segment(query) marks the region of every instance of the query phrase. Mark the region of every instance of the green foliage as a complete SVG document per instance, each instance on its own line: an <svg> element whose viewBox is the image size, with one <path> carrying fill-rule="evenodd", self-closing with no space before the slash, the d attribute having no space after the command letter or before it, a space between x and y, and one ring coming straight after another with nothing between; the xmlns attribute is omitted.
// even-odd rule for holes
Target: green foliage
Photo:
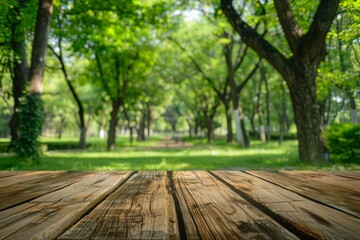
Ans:
<svg viewBox="0 0 360 240"><path fill-rule="evenodd" d="M41 152L40 149L40 145L37 138L41 135L42 129L43 118L42 103L39 95L33 95L26 93L22 98L18 114L19 116L19 129L20 135L18 140L15 145L15 151L18 156L25 159L39 161Z"/></svg>
<svg viewBox="0 0 360 240"><path fill-rule="evenodd" d="M327 141L332 157L334 161L346 162L350 162L360 164L360 125L348 124L334 124L329 127L326 136Z"/></svg>

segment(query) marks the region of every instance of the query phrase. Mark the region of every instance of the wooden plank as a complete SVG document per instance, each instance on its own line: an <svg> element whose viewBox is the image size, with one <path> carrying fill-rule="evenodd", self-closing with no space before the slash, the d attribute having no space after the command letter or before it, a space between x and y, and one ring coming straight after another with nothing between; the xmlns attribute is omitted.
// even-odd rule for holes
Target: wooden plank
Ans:
<svg viewBox="0 0 360 240"><path fill-rule="evenodd" d="M90 174L78 182L60 190L44 195L31 201L0 212L0 239L6 238L17 239L53 239L57 237L81 218L81 216L91 209L125 180L130 173L128 172L99 172Z"/></svg>
<svg viewBox="0 0 360 240"><path fill-rule="evenodd" d="M303 180L308 181L314 181L325 184L326 185L338 188L342 188L347 190L351 192L360 193L360 181L353 178L349 178L345 176L336 175L336 173L321 171L280 171L280 173L287 176L288 177L296 177ZM275 172L267 172L270 173L270 174ZM275 175L279 175L277 174L275 173ZM331 188L328 189L331 190Z"/></svg>
<svg viewBox="0 0 360 240"><path fill-rule="evenodd" d="M290 171L274 172L254 171L250 173L263 178L280 185L285 188L300 194L303 196L307 197L339 209L352 215L360 218L360 204L353 204L356 202L360 202L360 181L331 174L326 172Z"/></svg>
<svg viewBox="0 0 360 240"><path fill-rule="evenodd" d="M23 173L22 171L0 171L0 178L4 178L16 175L19 175Z"/></svg>
<svg viewBox="0 0 360 240"><path fill-rule="evenodd" d="M9 186L11 185L20 183L37 179L42 179L53 176L62 174L65 171L26 171L24 172L18 172L14 175L7 177L5 178L7 179L2 179L0 182L0 188Z"/></svg>
<svg viewBox="0 0 360 240"><path fill-rule="evenodd" d="M123 185L111 194L107 198L80 221L61 236L58 239L156 239L177 239L178 233L174 204L171 196L168 192L166 186L166 176L164 172L140 172L133 176Z"/></svg>
<svg viewBox="0 0 360 240"><path fill-rule="evenodd" d="M292 234L258 209L254 207L244 199L225 185L205 172L175 172L174 177L183 215L187 234L187 239L279 239L298 239Z"/></svg>
<svg viewBox="0 0 360 240"><path fill-rule="evenodd" d="M295 193L251 175L241 172L221 172L214 173L230 184L256 201L256 202L270 210L284 221L294 227L307 238L318 239L357 239L360 235L360 220L347 214L306 199ZM290 184L291 179L287 180Z"/></svg>
<svg viewBox="0 0 360 240"><path fill-rule="evenodd" d="M354 179L360 180L360 171L343 171L339 172L335 172L334 174L341 176L342 176Z"/></svg>
<svg viewBox="0 0 360 240"><path fill-rule="evenodd" d="M77 172L68 172L70 173L63 172L58 173L50 175L45 178L37 178L26 181L24 181L4 187L0 187L0 210L2 210L25 202L50 192L52 192L81 180L84 177L91 173Z"/></svg>

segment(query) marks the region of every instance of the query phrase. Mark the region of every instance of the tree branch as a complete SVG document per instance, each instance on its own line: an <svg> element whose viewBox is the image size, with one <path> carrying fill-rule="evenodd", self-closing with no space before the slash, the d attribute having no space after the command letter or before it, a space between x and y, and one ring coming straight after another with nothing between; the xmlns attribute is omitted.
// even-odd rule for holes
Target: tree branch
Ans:
<svg viewBox="0 0 360 240"><path fill-rule="evenodd" d="M285 78L291 74L291 64L289 60L283 55L274 46L264 39L264 36L257 33L255 29L251 28L239 15L234 8L232 4L232 0L221 0L221 6L222 10L232 26L238 33L241 37L243 42L249 46L259 54L261 58L265 59Z"/></svg>
<svg viewBox="0 0 360 240"><path fill-rule="evenodd" d="M208 76L206 74L201 67L197 62L193 56L189 55L188 56L194 65L195 67L198 71L203 77L210 85L212 89L216 92L217 95L221 96L221 92L220 91L215 85L213 79L212 79ZM171 37L167 37L170 41L174 42L184 53L187 53L187 50L176 40Z"/></svg>
<svg viewBox="0 0 360 240"><path fill-rule="evenodd" d="M325 42L327 34L337 13L339 5L339 0L321 0L314 17L310 27L308 31L300 40L298 51L298 55L307 56L310 60L318 56L322 56L322 58L316 58L320 61L325 57L326 51L325 46Z"/></svg>
<svg viewBox="0 0 360 240"><path fill-rule="evenodd" d="M113 96L112 95L109 87L105 80L105 78L102 67L100 60L100 59L97 53L95 53L95 57L99 73L102 81L101 82L105 90L109 96L109 97L113 99Z"/></svg>
<svg viewBox="0 0 360 240"><path fill-rule="evenodd" d="M258 63L254 66L253 70L249 73L245 80L238 86L237 85L236 92L238 95L241 91L252 77L260 65L260 64L262 60L261 58Z"/></svg>
<svg viewBox="0 0 360 240"><path fill-rule="evenodd" d="M288 0L275 0L274 2L278 17L281 25L289 46L292 52L292 53L296 53L301 36L302 37L303 33L300 27L293 14L289 3Z"/></svg>
<svg viewBox="0 0 360 240"><path fill-rule="evenodd" d="M243 49L239 49L236 59L235 65L234 68L234 72L235 72L239 69L241 65L244 61L248 48L248 45L246 45L244 50L241 55L241 50Z"/></svg>

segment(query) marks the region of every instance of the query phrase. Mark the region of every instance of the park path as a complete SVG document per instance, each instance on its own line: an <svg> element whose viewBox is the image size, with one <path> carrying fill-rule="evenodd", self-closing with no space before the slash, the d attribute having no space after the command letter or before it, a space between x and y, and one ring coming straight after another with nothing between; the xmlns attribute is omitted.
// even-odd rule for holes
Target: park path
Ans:
<svg viewBox="0 0 360 240"><path fill-rule="evenodd" d="M165 138L165 139L156 143L155 148L182 148L193 147L193 145L192 143L188 143L183 140L179 137L168 137L170 138Z"/></svg>

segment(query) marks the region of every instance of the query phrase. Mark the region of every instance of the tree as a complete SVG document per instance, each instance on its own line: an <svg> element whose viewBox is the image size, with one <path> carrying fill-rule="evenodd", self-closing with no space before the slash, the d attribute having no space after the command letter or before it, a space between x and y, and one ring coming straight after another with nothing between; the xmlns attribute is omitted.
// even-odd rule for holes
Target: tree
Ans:
<svg viewBox="0 0 360 240"><path fill-rule="evenodd" d="M20 136L16 148L17 153L21 156L37 159L40 156L37 139L41 133L42 129L42 106L40 97L42 92L42 83L45 66L45 57L47 46L48 35L50 27L50 21L53 7L52 0L40 0L39 2L34 33L34 37L31 58L31 65L29 73L29 80L30 84L28 92L24 98L22 103L20 106Z"/></svg>
<svg viewBox="0 0 360 240"><path fill-rule="evenodd" d="M314 163L324 161L326 148L322 132L319 109L317 101L316 82L317 69L324 58L326 54L325 42L327 34L337 13L339 4L339 0L321 0L318 6L310 26L305 34L302 28L297 21L291 8L290 3L286 0L275 0L274 2L277 15L291 53L288 56L282 53L274 46L245 22L232 5L232 0L221 0L221 7L223 12L233 27L238 33L246 44L256 51L260 56L268 61L282 76L286 82L290 92L297 128L297 136L299 144L299 157L301 161Z"/></svg>
<svg viewBox="0 0 360 240"><path fill-rule="evenodd" d="M49 43L49 47L51 51L59 61L61 66L61 70L63 74L70 91L77 105L78 109L79 123L80 133L79 144L79 148L84 149L86 148L86 130L84 112L84 108L81 100L77 92L74 87L69 74L67 70L64 58L63 49L63 38L62 33L58 34L56 41L57 40L56 48L58 49L58 53ZM61 30L63 27L61 16L58 15L55 22L56 22L58 26L57 27Z"/></svg>
<svg viewBox="0 0 360 240"><path fill-rule="evenodd" d="M23 20L24 16L24 9L27 2L26 0L17 0L19 1L9 2L3 5L4 9L0 9L4 17L0 21L1 22L0 26L3 31L0 35L1 45L5 47L4 52L7 56L4 60L9 62L3 62L3 72L5 72L5 66L8 66L12 81L12 95L14 102L12 115L9 123L11 139L9 147L13 148L15 143L19 137L19 127L18 112L20 104L20 100L22 96L26 81L28 80L28 66L26 53L25 38L26 25L30 24Z"/></svg>

